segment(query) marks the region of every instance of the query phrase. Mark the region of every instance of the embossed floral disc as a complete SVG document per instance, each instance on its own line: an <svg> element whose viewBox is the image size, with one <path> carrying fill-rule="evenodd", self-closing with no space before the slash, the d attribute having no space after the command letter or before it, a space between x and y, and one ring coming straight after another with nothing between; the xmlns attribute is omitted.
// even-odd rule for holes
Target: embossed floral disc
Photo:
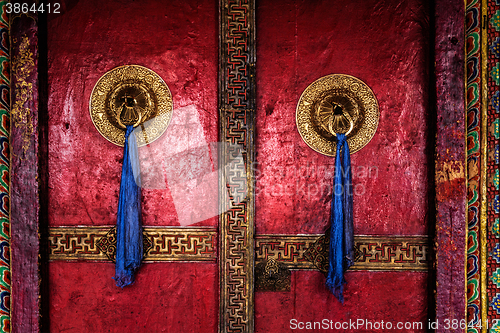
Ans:
<svg viewBox="0 0 500 333"><path fill-rule="evenodd" d="M141 130L136 135L138 147L151 143L164 133L171 120L173 105L170 90L160 76L151 70L137 65L128 65L115 68L104 74L98 81L92 91L89 106L91 119L97 129L107 140L118 145L123 146L126 125L133 125Z"/></svg>
<svg viewBox="0 0 500 333"><path fill-rule="evenodd" d="M375 134L379 121L379 112L378 103L371 89L362 81L352 76L339 74L332 74L316 80L305 89L299 100L296 111L296 121L298 130L305 143L314 150L328 156L335 156L336 148L336 142L335 133L331 134L333 127L337 133L344 133L348 131L351 120L353 124L353 128L347 136L350 152L355 153L365 146Z"/></svg>

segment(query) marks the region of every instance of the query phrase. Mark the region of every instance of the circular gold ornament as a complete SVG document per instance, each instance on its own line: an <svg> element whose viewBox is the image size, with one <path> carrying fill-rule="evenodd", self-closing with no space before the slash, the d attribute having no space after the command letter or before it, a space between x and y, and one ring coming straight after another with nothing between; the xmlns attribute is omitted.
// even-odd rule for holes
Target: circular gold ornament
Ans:
<svg viewBox="0 0 500 333"><path fill-rule="evenodd" d="M378 103L371 89L362 81L352 76L340 74L332 74L316 80L305 89L299 100L296 111L296 122L298 130L302 138L309 147L322 154L329 156L336 156L336 133L347 133L347 140L350 152L355 153L365 146L375 134L379 121L379 110Z"/></svg>
<svg viewBox="0 0 500 333"><path fill-rule="evenodd" d="M140 134L136 136L138 146L144 146L159 138L165 131L171 121L173 105L171 92L161 77L150 69L137 65L127 65L112 69L104 74L95 85L92 92L89 105L90 115L95 126L101 135L111 142L120 146L124 145L125 130L127 125L140 126L141 130Z"/></svg>

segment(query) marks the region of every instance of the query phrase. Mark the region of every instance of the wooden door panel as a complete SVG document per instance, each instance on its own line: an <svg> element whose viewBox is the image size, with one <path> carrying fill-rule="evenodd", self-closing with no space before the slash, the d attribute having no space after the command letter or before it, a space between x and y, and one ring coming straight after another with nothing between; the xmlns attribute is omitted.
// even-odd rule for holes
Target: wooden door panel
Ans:
<svg viewBox="0 0 500 333"><path fill-rule="evenodd" d="M424 332L426 328L429 289L427 272L430 188L429 149L429 83L430 7L423 1L383 2L371 1L262 1L257 4L257 65L256 180L256 239L263 239L257 244L257 265L273 258L291 269L290 291L269 292L257 290L255 298L255 332L288 332L308 322L356 322L360 320L375 322L385 321L418 323L406 332ZM310 83L328 74L348 74L361 79L373 90L380 106L380 123L372 141L351 157L354 192L354 234L376 236L367 243L357 237L356 246L362 254L352 269L346 273L345 304L340 304L325 286L325 276L307 264L307 249L314 245L302 243L302 233L319 238L329 225L332 186L335 159L315 152L304 143L296 128L295 112L300 95ZM419 236L417 243L405 243L410 235ZM353 329L351 325L346 331L371 330L361 325ZM409 264L403 272L395 262ZM372 267L362 266L367 262L375 263ZM411 258L404 259L402 253L409 253ZM399 242L391 242L397 235Z"/></svg>
<svg viewBox="0 0 500 333"><path fill-rule="evenodd" d="M115 1L79 1L67 3L63 14L49 17L48 28L49 154L49 219L52 260L49 265L50 309L50 330L57 332L216 332L218 325L218 315L217 215L187 224L181 222L169 186L162 188L145 182L142 191L142 215L146 238L152 243L138 272L135 284L121 289L114 285L114 267L101 243L116 222L123 149L109 142L98 133L89 116L89 100L94 85L104 73L118 66L135 64L150 68L162 77L172 93L174 107L172 125L161 138L141 150L153 159L152 163L165 167L165 152L176 143L180 152L198 143L210 150L209 142L216 142L218 134L217 89L218 58L218 21L217 2L183 1L179 3L152 1L131 2ZM187 111L192 111L198 128L185 119ZM147 181L152 176L145 174Z"/></svg>

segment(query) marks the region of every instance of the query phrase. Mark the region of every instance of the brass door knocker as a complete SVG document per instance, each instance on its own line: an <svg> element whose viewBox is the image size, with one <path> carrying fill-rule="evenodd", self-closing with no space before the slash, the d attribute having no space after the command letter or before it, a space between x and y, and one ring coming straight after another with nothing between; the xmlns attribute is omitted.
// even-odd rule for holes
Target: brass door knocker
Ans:
<svg viewBox="0 0 500 333"><path fill-rule="evenodd" d="M369 87L358 79L347 75L329 75L315 81L307 87L301 96L297 106L296 119L298 130L306 144L317 152L330 156L335 156L335 167L332 182L330 221L327 271L325 285L342 304L344 299L345 272L354 264L353 203L351 159L351 154L363 148L373 137L378 126L379 116L378 104L373 93Z"/></svg>
<svg viewBox="0 0 500 333"><path fill-rule="evenodd" d="M98 131L108 140L123 147L126 126L131 125L135 127L141 126L142 135L136 135L138 147L149 144L161 136L169 125L172 115L173 105L170 90L158 74L144 67L136 65L128 65L115 68L104 74L97 82L92 92L89 106L91 118Z"/></svg>
<svg viewBox="0 0 500 333"><path fill-rule="evenodd" d="M133 124L134 128L141 124L142 118L143 118L142 113L145 110L141 108L137 105L136 95L135 97L131 95L125 94L121 99L122 102L119 107L119 111L116 115L116 120L118 124L121 128L126 129L127 124ZM123 117L125 124L121 121L122 117Z"/></svg>
<svg viewBox="0 0 500 333"><path fill-rule="evenodd" d="M378 126L379 118L379 110L377 101L371 89L362 81L352 76L339 74L333 74L321 78L310 84L303 92L298 103L296 113L296 122L299 133L308 146L319 153L329 156L336 156L336 133L345 133L351 153L355 153L365 146L373 137Z"/></svg>
<svg viewBox="0 0 500 333"><path fill-rule="evenodd" d="M349 115L349 114L346 113L342 115L349 121L350 126L347 132L345 132L345 135L348 136L352 131L354 127L354 123L352 119ZM335 126L334 116L333 118L332 116L332 121L330 122L328 127L331 133L335 136L337 136L337 132L334 130ZM340 131L339 133L341 133Z"/></svg>

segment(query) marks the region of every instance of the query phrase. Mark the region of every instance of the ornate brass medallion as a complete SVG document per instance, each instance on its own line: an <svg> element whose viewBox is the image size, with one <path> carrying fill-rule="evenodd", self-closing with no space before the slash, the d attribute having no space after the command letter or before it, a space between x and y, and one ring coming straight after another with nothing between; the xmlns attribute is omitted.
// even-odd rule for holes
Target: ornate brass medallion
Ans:
<svg viewBox="0 0 500 333"><path fill-rule="evenodd" d="M298 130L305 143L314 150L327 156L335 156L336 148L336 133L346 133L350 152L355 153L365 146L375 134L379 120L379 112L378 103L371 89L362 81L352 76L339 74L332 74L316 80L305 89L299 100L296 111L296 121Z"/></svg>
<svg viewBox="0 0 500 333"><path fill-rule="evenodd" d="M124 141L125 129L127 125L140 126L142 135L136 135L138 147L151 143L163 134L171 121L173 105L170 90L160 76L151 70L137 65L128 65L115 68L104 74L97 82L92 92L89 105L91 119L97 129L107 140L123 147Z"/></svg>

